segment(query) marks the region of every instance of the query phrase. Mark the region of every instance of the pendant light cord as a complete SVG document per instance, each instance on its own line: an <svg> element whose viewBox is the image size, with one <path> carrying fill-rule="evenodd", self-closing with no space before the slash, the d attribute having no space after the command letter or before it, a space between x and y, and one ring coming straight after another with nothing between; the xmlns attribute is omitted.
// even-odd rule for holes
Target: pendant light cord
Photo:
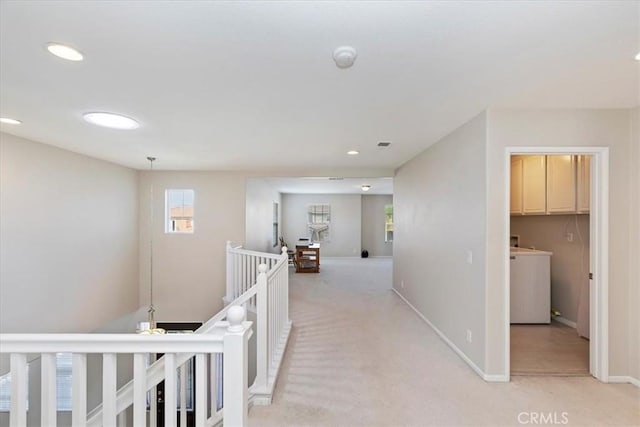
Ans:
<svg viewBox="0 0 640 427"><path fill-rule="evenodd" d="M151 173L150 194L150 204L149 243L150 262L149 264L150 272L149 270L150 280L149 282L150 286L149 291L150 299L150 303L148 311L149 328L152 330L156 328L155 318L154 317L155 309L153 303L153 253L154 209L153 177ZM157 159L154 157L147 157L150 163L150 172L153 173L153 162Z"/></svg>

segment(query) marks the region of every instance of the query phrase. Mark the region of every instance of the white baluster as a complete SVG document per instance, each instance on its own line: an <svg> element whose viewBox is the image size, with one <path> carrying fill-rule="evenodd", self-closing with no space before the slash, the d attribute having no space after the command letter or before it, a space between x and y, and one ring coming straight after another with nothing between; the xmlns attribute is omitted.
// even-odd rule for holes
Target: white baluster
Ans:
<svg viewBox="0 0 640 427"><path fill-rule="evenodd" d="M177 405L176 392L177 388L176 373L176 365L175 354L167 353L163 356L165 360L164 403L164 407L165 427L174 427L177 423Z"/></svg>
<svg viewBox="0 0 640 427"><path fill-rule="evenodd" d="M283 278L283 284L285 292L284 298L285 304L285 321L288 325L289 321L289 279L288 270L283 269L281 273L281 274Z"/></svg>
<svg viewBox="0 0 640 427"><path fill-rule="evenodd" d="M117 355L113 353L103 353L103 368L102 407L102 422L103 426L115 426L117 421L116 400L117 376Z"/></svg>
<svg viewBox="0 0 640 427"><path fill-rule="evenodd" d="M86 354L81 354L80 353L72 355L72 398L73 402L72 407L72 425L75 427L82 427L86 426L87 416L87 365Z"/></svg>
<svg viewBox="0 0 640 427"><path fill-rule="evenodd" d="M134 380L133 401L133 426L146 426L147 396L147 375L146 360L147 354L141 353L134 354L133 369Z"/></svg>
<svg viewBox="0 0 640 427"><path fill-rule="evenodd" d="M10 358L11 380L11 396L10 423L11 427L21 427L26 426L27 402L27 385L28 381L27 374L27 363L26 354L11 354Z"/></svg>
<svg viewBox="0 0 640 427"><path fill-rule="evenodd" d="M43 353L41 356L41 426L55 427L57 423L56 392L56 353Z"/></svg>
<svg viewBox="0 0 640 427"><path fill-rule="evenodd" d="M253 257L249 255L245 255L247 262L246 275L244 283L244 287L243 292L247 290L250 286L251 280L253 261Z"/></svg>
<svg viewBox="0 0 640 427"><path fill-rule="evenodd" d="M223 375L224 356L223 353L216 353L216 388L217 392L216 397L216 408L222 408L224 404Z"/></svg>
<svg viewBox="0 0 640 427"><path fill-rule="evenodd" d="M233 300L232 295L233 297L233 262L234 256L230 249L232 249L231 245L231 241L227 241L226 244L226 302L229 302Z"/></svg>
<svg viewBox="0 0 640 427"><path fill-rule="evenodd" d="M274 337L276 340L279 338L281 315L281 295L279 283L279 277L275 276L273 279L274 283L274 287L276 295L275 301L276 305L275 313L276 325L276 336Z"/></svg>
<svg viewBox="0 0 640 427"><path fill-rule="evenodd" d="M229 296L229 300L226 302L228 303L234 300L237 289L238 265L238 255L234 253L233 256L232 260L233 266L233 276L232 283L233 293Z"/></svg>
<svg viewBox="0 0 640 427"><path fill-rule="evenodd" d="M275 288L272 283L268 283L269 307L269 321L270 326L269 335L269 350L268 354L269 362L269 367L271 367L272 363L275 346L275 336L276 320L275 311L276 301Z"/></svg>
<svg viewBox="0 0 640 427"><path fill-rule="evenodd" d="M224 352L225 356L223 369L224 411L224 424L230 426L247 426L248 401L248 381L247 356L249 329L244 327L242 323L245 316L244 310L240 307L235 306L230 308L227 314L229 326L224 337Z"/></svg>
<svg viewBox="0 0 640 427"><path fill-rule="evenodd" d="M206 385L207 371L207 358L205 354L196 354L195 373L195 426L204 426L207 418L207 408L206 404L207 400L207 389ZM215 405L214 401L212 395L212 405ZM186 425L181 423L181 426Z"/></svg>
<svg viewBox="0 0 640 427"><path fill-rule="evenodd" d="M268 323L267 279L266 273L267 267L264 263L259 266L260 272L257 279L257 303L256 311L257 321L256 330L256 376L254 384L256 392L267 392L268 364L267 346L268 346Z"/></svg>
<svg viewBox="0 0 640 427"><path fill-rule="evenodd" d="M187 401L187 371L186 367L188 362L181 365L179 369L180 369L180 426L186 426L187 420L187 407L186 409Z"/></svg>
<svg viewBox="0 0 640 427"><path fill-rule="evenodd" d="M244 269L245 259L244 254L238 254L239 260L239 275L237 281L238 279L238 291L235 296L234 294L234 299L241 295L243 291L243 287L242 289L244 278Z"/></svg>
<svg viewBox="0 0 640 427"><path fill-rule="evenodd" d="M150 389L149 394L149 427L157 427L157 415L158 411L157 406L157 386L155 386ZM156 355L157 354L153 353L149 355L150 360L150 364L153 364L157 359Z"/></svg>
<svg viewBox="0 0 640 427"><path fill-rule="evenodd" d="M242 255L240 254L235 254L236 262L236 274L234 278L235 290L232 300L233 301L236 297L240 295L240 287L242 275Z"/></svg>
<svg viewBox="0 0 640 427"><path fill-rule="evenodd" d="M210 357L210 370L209 393L211 405L211 417L215 414L217 410L217 399L218 395L217 390L217 360L218 354L212 354Z"/></svg>

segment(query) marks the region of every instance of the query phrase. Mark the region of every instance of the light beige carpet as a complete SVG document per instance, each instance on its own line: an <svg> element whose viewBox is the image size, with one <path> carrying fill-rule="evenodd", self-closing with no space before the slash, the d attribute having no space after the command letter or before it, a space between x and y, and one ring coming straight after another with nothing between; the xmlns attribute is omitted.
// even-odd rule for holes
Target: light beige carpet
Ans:
<svg viewBox="0 0 640 427"><path fill-rule="evenodd" d="M589 341L577 335L576 330L560 323L553 321L548 325L511 325L511 375L560 375L589 376Z"/></svg>
<svg viewBox="0 0 640 427"><path fill-rule="evenodd" d="M324 258L320 274L291 274L290 311L294 325L272 406L250 408L249 426L477 426L517 426L531 419L531 414L550 415L573 426L640 425L640 389L628 384L603 384L589 377L513 377L511 383L487 383L474 372L408 307L391 290L391 259L334 259Z"/></svg>

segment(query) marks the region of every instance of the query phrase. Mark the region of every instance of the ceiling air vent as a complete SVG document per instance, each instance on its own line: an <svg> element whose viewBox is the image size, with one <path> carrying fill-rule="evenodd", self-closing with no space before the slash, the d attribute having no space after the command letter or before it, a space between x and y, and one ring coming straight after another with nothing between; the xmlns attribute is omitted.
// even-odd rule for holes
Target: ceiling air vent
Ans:
<svg viewBox="0 0 640 427"><path fill-rule="evenodd" d="M342 177L329 177L329 180L336 181L345 179Z"/></svg>
<svg viewBox="0 0 640 427"><path fill-rule="evenodd" d="M376 145L379 147L387 147L391 145L391 142L380 142Z"/></svg>

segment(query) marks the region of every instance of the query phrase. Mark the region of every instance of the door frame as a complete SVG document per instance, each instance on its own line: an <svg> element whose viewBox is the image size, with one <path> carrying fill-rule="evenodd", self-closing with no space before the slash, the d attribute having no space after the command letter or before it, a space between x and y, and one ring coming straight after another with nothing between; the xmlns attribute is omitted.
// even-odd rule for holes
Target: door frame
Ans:
<svg viewBox="0 0 640 427"><path fill-rule="evenodd" d="M560 147L526 146L507 146L505 150L505 202L503 208L505 223L503 246L508 248L510 244L510 191L511 155L591 155L590 218L590 256L589 267L593 277L589 284L590 294L590 374L602 382L609 382L609 350L608 294L609 240L609 203L608 199L609 189L609 147L564 146ZM510 266L508 250L504 262L504 293L505 355L506 379L510 382Z"/></svg>

